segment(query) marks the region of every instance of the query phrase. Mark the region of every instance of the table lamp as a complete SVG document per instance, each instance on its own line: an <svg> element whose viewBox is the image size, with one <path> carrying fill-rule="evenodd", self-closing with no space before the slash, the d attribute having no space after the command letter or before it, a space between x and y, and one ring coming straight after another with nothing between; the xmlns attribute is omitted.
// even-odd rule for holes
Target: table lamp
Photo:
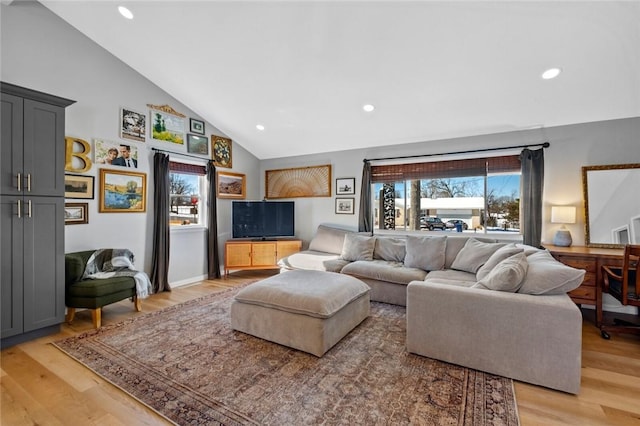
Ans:
<svg viewBox="0 0 640 426"><path fill-rule="evenodd" d="M569 247L572 243L572 238L570 232L564 225L567 224L574 224L576 221L576 206L551 206L551 223L558 223L562 224L561 228L556 233L553 242L554 245L564 247Z"/></svg>

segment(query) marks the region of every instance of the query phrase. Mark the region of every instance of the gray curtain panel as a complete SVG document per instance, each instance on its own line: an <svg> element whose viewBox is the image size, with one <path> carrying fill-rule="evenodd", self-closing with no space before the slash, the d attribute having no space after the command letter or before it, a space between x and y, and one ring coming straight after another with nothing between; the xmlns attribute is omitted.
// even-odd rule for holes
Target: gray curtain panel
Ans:
<svg viewBox="0 0 640 426"><path fill-rule="evenodd" d="M152 261L151 274L150 278L152 283L154 293L171 290L168 280L169 259L170 247L169 217L170 213L170 199L169 156L163 153L158 152L154 154L154 224Z"/></svg>
<svg viewBox="0 0 640 426"><path fill-rule="evenodd" d="M541 247L542 219L542 201L544 177L544 148L533 151L528 149L523 149L520 155L522 179L521 204L522 217L523 243L529 245L536 247Z"/></svg>
<svg viewBox="0 0 640 426"><path fill-rule="evenodd" d="M360 232L366 232L373 233L371 198L371 166L369 161L364 160L360 196L359 219L358 227Z"/></svg>
<svg viewBox="0 0 640 426"><path fill-rule="evenodd" d="M207 178L209 183L208 204L208 239L207 243L208 279L221 278L219 255L217 224L217 209L216 186L216 169L213 162L209 160L207 167Z"/></svg>

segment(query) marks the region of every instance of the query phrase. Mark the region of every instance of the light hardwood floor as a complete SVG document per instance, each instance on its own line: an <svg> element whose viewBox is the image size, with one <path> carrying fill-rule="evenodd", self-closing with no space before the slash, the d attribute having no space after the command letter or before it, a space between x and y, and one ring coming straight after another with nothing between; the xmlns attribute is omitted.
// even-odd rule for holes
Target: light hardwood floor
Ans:
<svg viewBox="0 0 640 426"><path fill-rule="evenodd" d="M88 311L79 311L72 325L63 324L60 333L2 350L0 376L1 406L0 425L160 425L171 424L160 416L96 375L48 343L92 329L91 317ZM575 396L532 385L516 382L515 387L521 425L640 425L640 337L613 335L610 341L602 339L593 324L593 311L586 311L583 328L582 385L580 394ZM143 313L157 310L213 292L219 291L269 276L274 271L243 271L231 274L229 278L207 281L151 296L143 301ZM103 308L103 325L111 324L142 313L136 313L131 302L123 301Z"/></svg>

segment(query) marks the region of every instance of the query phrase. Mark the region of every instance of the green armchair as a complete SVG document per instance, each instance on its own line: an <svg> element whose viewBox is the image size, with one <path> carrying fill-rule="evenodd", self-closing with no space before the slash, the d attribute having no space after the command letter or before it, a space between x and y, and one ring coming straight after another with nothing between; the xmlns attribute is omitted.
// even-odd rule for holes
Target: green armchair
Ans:
<svg viewBox="0 0 640 426"><path fill-rule="evenodd" d="M91 309L94 328L101 328L101 307L131 297L137 312L142 311L141 302L136 293L135 281L133 277L115 277L104 279L82 279L87 262L95 250L77 252L65 254L65 303L67 308L66 321L70 324L74 318L76 308Z"/></svg>

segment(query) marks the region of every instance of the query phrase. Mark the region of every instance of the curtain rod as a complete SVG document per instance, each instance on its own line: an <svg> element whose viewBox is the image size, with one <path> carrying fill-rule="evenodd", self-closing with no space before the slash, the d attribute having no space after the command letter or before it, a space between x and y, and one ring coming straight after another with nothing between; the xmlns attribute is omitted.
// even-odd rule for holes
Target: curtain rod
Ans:
<svg viewBox="0 0 640 426"><path fill-rule="evenodd" d="M544 148L548 148L551 144L548 142L544 142L542 143L525 145L505 147L495 148L491 148L472 150L461 151L444 153L426 154L412 155L408 156L388 157L382 158L364 159L363 162L404 159L417 158L437 156L448 155L465 154L483 152L493 151L514 149L519 148L525 148L541 146Z"/></svg>
<svg viewBox="0 0 640 426"><path fill-rule="evenodd" d="M152 150L155 151L171 154L195 158L205 161L211 161L211 159L193 155L188 154L184 153L169 151L153 147Z"/></svg>

